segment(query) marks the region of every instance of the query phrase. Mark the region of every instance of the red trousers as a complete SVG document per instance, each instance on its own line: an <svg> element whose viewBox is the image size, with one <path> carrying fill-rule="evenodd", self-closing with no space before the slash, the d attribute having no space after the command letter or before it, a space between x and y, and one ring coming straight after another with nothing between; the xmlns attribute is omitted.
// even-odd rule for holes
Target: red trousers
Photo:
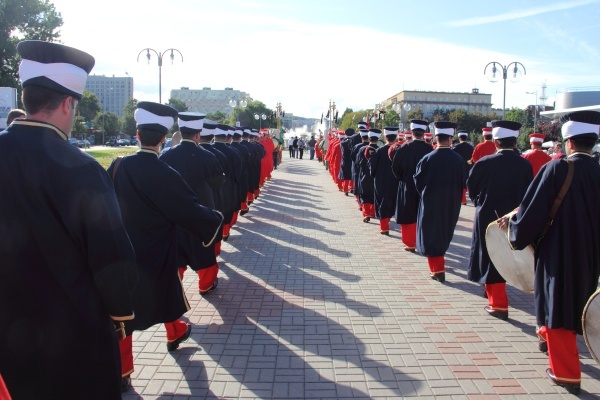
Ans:
<svg viewBox="0 0 600 400"><path fill-rule="evenodd" d="M223 238L227 238L229 236L230 232L231 225L229 224L223 224L223 230L222 234Z"/></svg>
<svg viewBox="0 0 600 400"><path fill-rule="evenodd" d="M401 231L402 241L406 248L412 250L416 249L416 223L411 224L401 224Z"/></svg>
<svg viewBox="0 0 600 400"><path fill-rule="evenodd" d="M347 193L351 190L353 189L353 181L351 180L342 180L342 188L345 193Z"/></svg>
<svg viewBox="0 0 600 400"><path fill-rule="evenodd" d="M439 256L431 257L433 256L428 256L427 258L430 271L433 275L445 272L445 261L444 256Z"/></svg>
<svg viewBox="0 0 600 400"><path fill-rule="evenodd" d="M467 202L466 193L467 193L467 189L463 189L462 192L462 197L461 202L464 206Z"/></svg>
<svg viewBox="0 0 600 400"><path fill-rule="evenodd" d="M230 224L231 228L232 227L236 224L238 217L239 212L237 211L236 210L233 214Z"/></svg>
<svg viewBox="0 0 600 400"><path fill-rule="evenodd" d="M540 337L547 342L548 348L549 364L558 382L565 383L572 383L576 384L581 382L581 370L577 345L576 332L561 328L553 329L542 326L537 332Z"/></svg>
<svg viewBox="0 0 600 400"><path fill-rule="evenodd" d="M248 211L249 209L247 202L248 201L243 201L242 203L241 201L240 209L243 211Z"/></svg>
<svg viewBox="0 0 600 400"><path fill-rule="evenodd" d="M11 397L5 384L3 380L1 374L0 377L0 400L11 400Z"/></svg>
<svg viewBox="0 0 600 400"><path fill-rule="evenodd" d="M380 221L380 231L383 232L389 232L390 228L390 218L381 218Z"/></svg>
<svg viewBox="0 0 600 400"><path fill-rule="evenodd" d="M252 192L248 192L247 195L247 199L246 197L247 204L251 204L253 202L254 198L254 193Z"/></svg>
<svg viewBox="0 0 600 400"><path fill-rule="evenodd" d="M128 377L134 370L132 343L132 334L119 341L119 344L122 367L122 377ZM168 323L164 323L167 335L167 340L171 342L183 336L187 331L187 323L186 323L178 319Z"/></svg>
<svg viewBox="0 0 600 400"><path fill-rule="evenodd" d="M374 204L370 203L362 203L362 213L363 217L374 217L375 215Z"/></svg>
<svg viewBox="0 0 600 400"><path fill-rule="evenodd" d="M204 268L197 271L198 279L198 285L200 293L206 292L211 289L217 277L219 269L217 262L214 265L207 268ZM187 267L181 267L178 269L180 280L182 280Z"/></svg>
<svg viewBox="0 0 600 400"><path fill-rule="evenodd" d="M253 194L254 196L254 198L257 198L258 197L260 193L260 189L255 189Z"/></svg>
<svg viewBox="0 0 600 400"><path fill-rule="evenodd" d="M493 284L485 284L485 290L488 297L489 305L494 311L508 311L508 307L509 305L506 288L506 283L495 283Z"/></svg>

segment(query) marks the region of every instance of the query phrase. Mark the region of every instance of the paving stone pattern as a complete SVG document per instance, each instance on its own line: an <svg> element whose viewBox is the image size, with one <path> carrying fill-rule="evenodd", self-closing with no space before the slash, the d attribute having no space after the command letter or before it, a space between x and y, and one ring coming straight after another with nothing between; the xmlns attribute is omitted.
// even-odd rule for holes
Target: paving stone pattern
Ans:
<svg viewBox="0 0 600 400"><path fill-rule="evenodd" d="M188 269L183 282L192 309L185 316L193 326L192 337L175 352L167 353L163 325L134 334L135 369L132 388L123 399L394 399L416 397L423 399L550 399L575 398L562 388L552 385L545 376L548 358L537 350L532 295L509 287L510 317L506 323L486 315L482 286L466 280L474 206L463 206L454 239L446 257L446 284L430 280L426 258L404 251L396 223L389 237L380 235L377 219L365 225L353 198L338 191L324 167L315 161L286 158L244 218L240 217L228 242L224 242L220 259L219 287L205 299L198 294L196 276ZM600 398L600 370L579 338L583 377L581 399Z"/></svg>

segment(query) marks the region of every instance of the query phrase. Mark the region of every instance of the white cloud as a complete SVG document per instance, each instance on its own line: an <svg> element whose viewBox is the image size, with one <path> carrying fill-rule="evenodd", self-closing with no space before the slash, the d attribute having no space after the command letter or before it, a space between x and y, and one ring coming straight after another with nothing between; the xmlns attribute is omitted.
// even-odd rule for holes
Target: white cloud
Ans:
<svg viewBox="0 0 600 400"><path fill-rule="evenodd" d="M456 27L461 27L481 25L506 21L525 18L551 12L560 11L582 6L596 2L599 0L579 0L546 5L528 9L511 11L506 13L483 17L477 17L448 22L446 25Z"/></svg>

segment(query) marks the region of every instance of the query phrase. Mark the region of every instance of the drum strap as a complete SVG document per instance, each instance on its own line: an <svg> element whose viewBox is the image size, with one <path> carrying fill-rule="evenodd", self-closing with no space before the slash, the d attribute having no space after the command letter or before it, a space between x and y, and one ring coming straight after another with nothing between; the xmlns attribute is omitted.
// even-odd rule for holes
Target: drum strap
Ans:
<svg viewBox="0 0 600 400"><path fill-rule="evenodd" d="M552 207L549 215L548 220L542 232L539 237L536 241L536 247L543 238L552 224L555 216L571 184L574 173L574 165L572 160L567 160L568 164L568 170L567 175L559 193L556 198Z"/></svg>
<svg viewBox="0 0 600 400"><path fill-rule="evenodd" d="M111 177L113 181L114 182L117 170L123 158L124 157L117 157L115 160L113 169Z"/></svg>

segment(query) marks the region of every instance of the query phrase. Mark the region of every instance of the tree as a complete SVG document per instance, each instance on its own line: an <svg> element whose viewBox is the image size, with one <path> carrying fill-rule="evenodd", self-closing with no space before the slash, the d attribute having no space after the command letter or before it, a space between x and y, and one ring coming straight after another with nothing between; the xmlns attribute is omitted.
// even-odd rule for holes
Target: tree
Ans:
<svg viewBox="0 0 600 400"><path fill-rule="evenodd" d="M356 112L345 113L340 121L338 118L339 125L339 129L344 130L344 131L349 128L357 129L357 124L365 119L365 121L369 112L366 110L361 110ZM325 124L325 118L324 121Z"/></svg>
<svg viewBox="0 0 600 400"><path fill-rule="evenodd" d="M220 111L215 111L217 112L207 114L206 116L206 120L207 119L214 121L218 123L224 123L224 122L227 117L227 116L224 112Z"/></svg>
<svg viewBox="0 0 600 400"><path fill-rule="evenodd" d="M387 111L384 118L384 124L385 126L394 127L398 127L398 125L400 121L400 115L390 107Z"/></svg>
<svg viewBox="0 0 600 400"><path fill-rule="evenodd" d="M98 115L95 119L93 123L96 130L102 131L102 127L105 133L108 137L114 136L119 132L120 128L119 119L116 113L109 112L103 112Z"/></svg>
<svg viewBox="0 0 600 400"><path fill-rule="evenodd" d="M179 112L184 112L188 111L188 108L185 102L181 100L173 98L170 98L166 104L174 108Z"/></svg>
<svg viewBox="0 0 600 400"><path fill-rule="evenodd" d="M54 5L47 0L1 0L0 5L0 86L19 88L18 69L20 59L16 50L16 45L20 40L27 39L49 41L54 41L59 38L60 32L56 30L64 24L61 15L55 9Z"/></svg>
<svg viewBox="0 0 600 400"><path fill-rule="evenodd" d="M271 128L276 127L276 119L273 110L267 108L265 104L260 101L254 100L250 100L245 108L237 107L234 108L229 116L224 121L224 123L234 127L239 120L240 126L254 128L254 129L265 128ZM255 119L254 115L264 115L268 116L266 120L260 120ZM206 117L210 119L214 119L208 116Z"/></svg>
<svg viewBox="0 0 600 400"><path fill-rule="evenodd" d="M521 123L523 127L527 127L527 112L524 110L516 108L512 107L514 108L512 108L506 112L505 117L504 119L507 120Z"/></svg>
<svg viewBox="0 0 600 400"><path fill-rule="evenodd" d="M121 128L124 133L130 136L134 136L136 133L136 123L134 117L134 113L137 106L137 99L133 98L126 103L123 112L123 116L120 121Z"/></svg>
<svg viewBox="0 0 600 400"><path fill-rule="evenodd" d="M87 133L87 127L85 124L86 120L81 116L76 116L74 119L73 130L72 128L71 137L73 137L80 138Z"/></svg>
<svg viewBox="0 0 600 400"><path fill-rule="evenodd" d="M78 112L80 116L84 118L84 121L93 121L98 114L101 110L98 98L96 95L86 90L84 90L82 97L78 104Z"/></svg>
<svg viewBox="0 0 600 400"><path fill-rule="evenodd" d="M422 109L420 108L416 108L407 113L406 120L408 121L412 119L423 119L424 115L424 113Z"/></svg>

